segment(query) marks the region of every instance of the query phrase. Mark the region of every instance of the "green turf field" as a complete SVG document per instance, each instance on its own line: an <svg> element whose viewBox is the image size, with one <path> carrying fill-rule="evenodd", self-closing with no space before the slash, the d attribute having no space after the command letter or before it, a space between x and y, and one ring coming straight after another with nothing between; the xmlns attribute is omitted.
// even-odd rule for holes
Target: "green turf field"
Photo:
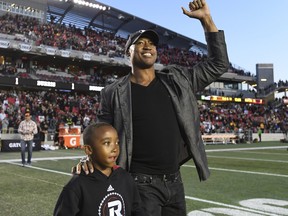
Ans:
<svg viewBox="0 0 288 216"><path fill-rule="evenodd" d="M288 215L288 144L277 142L263 142L261 143L230 145L207 145L206 148L209 164L211 171L211 176L207 181L200 183L198 179L194 165L191 161L182 166L181 171L185 186L187 206L187 212L189 216L195 215L200 216L223 215L244 215L248 216L265 215ZM52 215L54 206L60 192L65 183L71 178L70 171L72 166L76 164L83 155L83 151L78 149L33 152L32 167L20 167L20 152L8 153L0 152L0 215L7 216L48 216Z"/></svg>

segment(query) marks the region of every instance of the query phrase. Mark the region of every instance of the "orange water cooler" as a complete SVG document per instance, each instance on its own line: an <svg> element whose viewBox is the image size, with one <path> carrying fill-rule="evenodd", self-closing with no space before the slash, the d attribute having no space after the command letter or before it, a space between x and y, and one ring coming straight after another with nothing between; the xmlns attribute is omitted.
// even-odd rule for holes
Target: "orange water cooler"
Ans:
<svg viewBox="0 0 288 216"><path fill-rule="evenodd" d="M80 144L81 130L81 126L70 126L72 127L66 126L63 126L59 127L59 139L62 139L62 142L64 142L64 147L67 148L77 148L81 146Z"/></svg>

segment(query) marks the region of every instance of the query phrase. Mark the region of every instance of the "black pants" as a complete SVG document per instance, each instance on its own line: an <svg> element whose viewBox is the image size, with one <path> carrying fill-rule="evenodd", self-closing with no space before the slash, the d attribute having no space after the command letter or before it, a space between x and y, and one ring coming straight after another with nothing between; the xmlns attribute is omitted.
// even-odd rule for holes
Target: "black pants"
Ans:
<svg viewBox="0 0 288 216"><path fill-rule="evenodd" d="M146 216L186 216L186 211L185 194L180 172L170 175L150 175L135 173L131 174L135 181L138 187L144 210L143 211Z"/></svg>

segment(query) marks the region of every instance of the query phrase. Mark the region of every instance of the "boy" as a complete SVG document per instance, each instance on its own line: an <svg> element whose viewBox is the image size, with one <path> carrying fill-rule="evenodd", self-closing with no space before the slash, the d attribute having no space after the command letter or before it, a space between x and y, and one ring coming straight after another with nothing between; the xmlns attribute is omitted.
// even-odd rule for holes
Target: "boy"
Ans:
<svg viewBox="0 0 288 216"><path fill-rule="evenodd" d="M54 215L57 216L90 215L113 216L135 216L141 215L140 202L140 197L135 183L132 177L123 169L116 165L116 160L119 155L119 143L117 131L109 124L105 123L90 124L84 131L83 136L85 154L87 154L93 165L95 172L87 175L82 173L79 175L74 175L63 189L59 197L54 210Z"/></svg>

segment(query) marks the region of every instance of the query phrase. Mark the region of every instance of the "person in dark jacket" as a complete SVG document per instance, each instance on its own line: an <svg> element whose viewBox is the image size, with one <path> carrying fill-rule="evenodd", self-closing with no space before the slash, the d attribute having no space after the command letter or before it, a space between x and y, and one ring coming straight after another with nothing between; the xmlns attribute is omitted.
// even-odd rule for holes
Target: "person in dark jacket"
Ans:
<svg viewBox="0 0 288 216"><path fill-rule="evenodd" d="M122 150L117 161L119 165L129 171L137 184L146 216L186 216L186 206L184 190L179 167L190 159L194 161L200 181L206 180L210 175L204 146L200 130L199 112L195 93L203 90L210 84L215 81L224 73L228 71L229 62L223 30L218 30L212 19L208 5L205 0L195 0L189 3L190 11L182 7L183 13L189 17L200 20L205 32L208 50L207 59L190 68L173 65L169 65L158 71L155 68L159 38L157 32L150 30L140 30L130 35L126 44L126 53L131 63L131 73L107 86L101 92L101 97L99 111L97 115L98 121L107 122L113 125L119 133L120 146ZM84 163L84 168L93 172L93 168L88 163ZM84 162L77 164L74 170L77 174Z"/></svg>
<svg viewBox="0 0 288 216"><path fill-rule="evenodd" d="M95 171L87 175L86 174L74 175L72 178L63 189L59 197L54 210L54 215L57 216L88 216L97 215L104 216L111 215L134 216L141 216L142 214L140 198L137 187L132 177L123 169L116 165L116 160L119 154L119 141L117 131L110 125L106 123L96 123L88 126L83 133L84 148L86 153L89 157Z"/></svg>

